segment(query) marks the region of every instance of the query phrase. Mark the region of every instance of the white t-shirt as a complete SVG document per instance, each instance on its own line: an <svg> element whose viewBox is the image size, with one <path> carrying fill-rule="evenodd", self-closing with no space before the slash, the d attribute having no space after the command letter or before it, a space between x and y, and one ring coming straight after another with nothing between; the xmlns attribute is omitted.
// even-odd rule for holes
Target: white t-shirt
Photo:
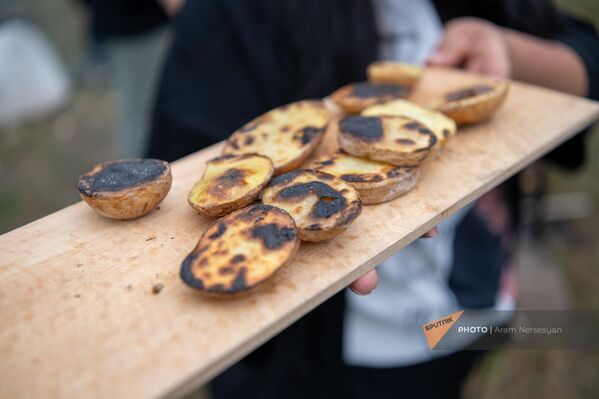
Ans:
<svg viewBox="0 0 599 399"><path fill-rule="evenodd" d="M468 206L458 212L438 226L440 234L434 238L417 240L378 266L379 284L375 291L367 296L359 296L347 290L344 320L343 353L345 364L368 367L395 367L411 365L449 354L445 351L433 351L429 349L421 327L425 323L442 317L459 309L457 300L447 284L452 265L455 228L472 206ZM436 46L442 34L442 24L432 3L428 0L374 0L375 14L381 38L379 53L381 59L401 61L416 64L423 64ZM506 304L498 304L500 308L506 309Z"/></svg>
<svg viewBox="0 0 599 399"><path fill-rule="evenodd" d="M424 63L429 55L436 46L441 36L443 28L437 13L431 1L427 0L373 0L376 22L381 40L379 44L379 59L400 61L420 65Z"/></svg>

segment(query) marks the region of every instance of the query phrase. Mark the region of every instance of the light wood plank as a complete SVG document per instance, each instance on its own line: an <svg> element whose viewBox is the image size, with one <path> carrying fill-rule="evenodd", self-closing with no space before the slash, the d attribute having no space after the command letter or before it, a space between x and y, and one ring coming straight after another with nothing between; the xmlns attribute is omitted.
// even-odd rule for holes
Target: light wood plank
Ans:
<svg viewBox="0 0 599 399"><path fill-rule="evenodd" d="M138 397L177 396L197 387L240 358L436 224L594 121L599 115L599 105L586 100L515 82L506 103L490 123L465 129L445 146L440 157L424 166L421 182L414 191L388 204L368 207L346 233L326 243L303 244L295 259L271 280L260 293L237 300L223 302L203 298L179 281L179 264L211 221L196 215L186 202L187 191L201 175L205 161L219 153L219 144L173 163L173 188L160 208L142 219L125 222L109 220L98 216L80 202L0 237L0 397ZM482 79L452 71L429 70L413 99L423 104L447 89ZM157 296L152 293L152 286L159 282L166 286ZM332 148L336 140L327 137L325 147Z"/></svg>

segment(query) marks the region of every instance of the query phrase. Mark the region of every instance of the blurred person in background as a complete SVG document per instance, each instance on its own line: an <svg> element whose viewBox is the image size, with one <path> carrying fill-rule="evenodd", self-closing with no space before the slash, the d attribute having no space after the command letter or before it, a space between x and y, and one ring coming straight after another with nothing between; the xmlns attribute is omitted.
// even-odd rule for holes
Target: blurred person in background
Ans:
<svg viewBox="0 0 599 399"><path fill-rule="evenodd" d="M183 0L77 0L86 4L90 17L90 38L92 51L106 52L112 79L112 84L118 93L117 146L118 157L129 158L141 157L147 145L150 115L157 81L164 56L170 42L170 31L169 27L170 17L177 13Z"/></svg>
<svg viewBox="0 0 599 399"><path fill-rule="evenodd" d="M176 21L174 42L169 51L156 102L148 156L174 160L223 139L246 122L276 106L307 98L323 98L346 83L365 79L366 66L376 58L459 68L473 72L524 81L578 95L599 99L599 39L594 29L584 22L559 13L549 1L403 0L293 0L281 1L189 0ZM481 353L476 351L432 352L428 347L420 325L460 309L514 309L516 304L512 260L517 217L517 187L515 180L496 188L437 227L440 234L429 240L418 240L376 268L352 284L350 292L338 294L212 381L214 398L287 398L326 397L369 398L459 396L463 381ZM550 159L573 168L582 162L583 143L580 135L549 155ZM488 323L503 323L509 320L495 320L490 312Z"/></svg>
<svg viewBox="0 0 599 399"><path fill-rule="evenodd" d="M65 106L71 97L72 93L72 82L60 57L53 44L42 29L32 22L25 19L13 18L0 22L0 129L15 126L49 115Z"/></svg>

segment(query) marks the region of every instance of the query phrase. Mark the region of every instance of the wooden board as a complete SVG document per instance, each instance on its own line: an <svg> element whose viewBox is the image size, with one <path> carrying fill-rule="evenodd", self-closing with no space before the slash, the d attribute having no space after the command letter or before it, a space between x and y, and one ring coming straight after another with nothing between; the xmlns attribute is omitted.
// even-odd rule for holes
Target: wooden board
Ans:
<svg viewBox="0 0 599 399"><path fill-rule="evenodd" d="M178 274L181 261L211 221L196 215L185 201L192 184L201 176L205 161L219 153L219 144L173 163L173 188L159 209L142 219L125 222L110 220L100 217L80 202L0 237L0 398L38 397L151 397L183 394L205 382L313 308L433 226L595 120L599 114L599 106L590 101L515 82L504 107L490 123L465 129L445 146L440 157L424 166L421 181L414 191L388 204L367 207L349 231L326 243L303 244L295 259L269 282L261 293L235 301L206 300L180 282ZM428 70L414 100L425 103L445 90L481 79L450 71ZM158 282L165 288L156 296L151 289ZM327 138L327 146L334 145L334 138Z"/></svg>

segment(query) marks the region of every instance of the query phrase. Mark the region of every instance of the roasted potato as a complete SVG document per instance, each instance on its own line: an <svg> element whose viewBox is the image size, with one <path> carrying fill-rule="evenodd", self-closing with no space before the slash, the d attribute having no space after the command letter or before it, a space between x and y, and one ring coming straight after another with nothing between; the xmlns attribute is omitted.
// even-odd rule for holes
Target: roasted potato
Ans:
<svg viewBox="0 0 599 399"><path fill-rule="evenodd" d="M378 61L370 64L367 68L367 72L368 80L377 83L385 83L398 84L403 86L412 87L418 82L423 72L421 67L414 65L405 63L389 61Z"/></svg>
<svg viewBox="0 0 599 399"><path fill-rule="evenodd" d="M389 163L399 166L416 166L438 151L439 143L435 134L426 126L415 119L399 116L348 116L330 124L331 134L337 135L340 148L347 153L356 156Z"/></svg>
<svg viewBox="0 0 599 399"><path fill-rule="evenodd" d="M257 204L242 209L226 216L218 221L206 230L193 250L182 262L180 273L182 280L191 287L206 295L221 298L233 298L248 292L270 277L291 259L299 244L298 232L293 219L286 211L269 205Z"/></svg>
<svg viewBox="0 0 599 399"><path fill-rule="evenodd" d="M274 178L263 192L262 197L263 203L285 209L294 219L299 231L300 238L305 241L322 241L336 236L344 231L360 214L362 207L358 194L354 188L342 180L329 174L310 170L296 170Z"/></svg>
<svg viewBox="0 0 599 399"><path fill-rule="evenodd" d="M346 114L357 114L366 108L373 105L383 103L407 96L409 93L409 88L397 84L365 82L357 82L345 86L332 93L330 97L337 105L341 107Z"/></svg>
<svg viewBox="0 0 599 399"><path fill-rule="evenodd" d="M213 217L222 216L249 205L258 197L261 191L268 183L273 173L274 169L272 162L269 158L260 155L252 154L233 155L229 154L218 157L208 161L202 178L193 187L188 196L188 203L200 214Z"/></svg>
<svg viewBox="0 0 599 399"><path fill-rule="evenodd" d="M446 94L442 100L438 101L434 108L453 119L459 125L475 124L490 118L503 103L508 93L508 82L498 82L471 86L452 91Z"/></svg>
<svg viewBox="0 0 599 399"><path fill-rule="evenodd" d="M231 135L224 146L223 154L236 154L255 153L266 156L272 160L275 170L273 174L277 175L297 168L305 161L321 141L326 126L330 117L330 112L324 105L322 101L310 100L305 100L283 106L270 111L248 123Z"/></svg>
<svg viewBox="0 0 599 399"><path fill-rule="evenodd" d="M356 189L363 204L377 204L392 200L408 192L415 186L419 176L419 169L415 167L402 167L382 162L356 157L339 151L332 154L326 155L318 159L311 164L311 169L322 172L328 173L343 180Z"/></svg>
<svg viewBox="0 0 599 399"><path fill-rule="evenodd" d="M165 161L154 159L127 159L123 160L111 161L98 164L90 171L79 178L78 185L78 190L81 197L90 207L102 215L113 219L132 219L145 215L153 209L164 199L171 187L172 179L170 165Z"/></svg>
<svg viewBox="0 0 599 399"><path fill-rule="evenodd" d="M442 143L449 137L455 134L457 130L456 122L442 113L427 109L406 100L400 99L383 104L370 107L364 110L361 115L364 116L402 116L412 118L422 123L431 129L436 136L438 141Z"/></svg>

